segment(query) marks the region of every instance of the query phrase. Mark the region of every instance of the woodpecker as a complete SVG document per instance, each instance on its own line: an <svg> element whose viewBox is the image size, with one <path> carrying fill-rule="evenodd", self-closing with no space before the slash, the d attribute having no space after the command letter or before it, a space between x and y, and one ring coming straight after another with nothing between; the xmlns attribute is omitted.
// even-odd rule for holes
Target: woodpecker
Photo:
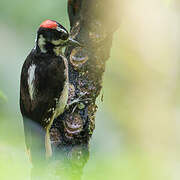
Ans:
<svg viewBox="0 0 180 180"><path fill-rule="evenodd" d="M81 44L75 40L71 38L68 32L62 25L55 21L51 20L47 20L42 22L37 32L37 36L34 47L29 54L26 59L23 65L21 73L20 88L20 108L23 119L25 136L26 146L28 151L30 151L34 140L33 135L38 137L40 132L44 130L44 145L46 152L45 152L47 157L51 157L52 153L49 131L53 122L53 120L63 113L66 107L68 98L69 81L68 76L68 63L62 52L62 48L69 45L74 46L81 46ZM31 124L37 124L37 128L32 128L35 126Z"/></svg>

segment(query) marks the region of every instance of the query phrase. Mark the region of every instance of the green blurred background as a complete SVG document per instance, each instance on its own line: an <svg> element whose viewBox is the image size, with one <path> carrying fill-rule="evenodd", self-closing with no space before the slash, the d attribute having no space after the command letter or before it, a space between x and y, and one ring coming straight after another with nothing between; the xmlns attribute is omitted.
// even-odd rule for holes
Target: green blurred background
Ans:
<svg viewBox="0 0 180 180"><path fill-rule="evenodd" d="M104 101L97 100L99 108L97 113L96 122L96 127L91 141L90 150L90 158L84 169L83 179L101 179L108 180L112 179L135 180L167 180L180 180L180 112L180 106L179 102L180 98L180 83L179 79L180 71L179 55L180 41L180 5L179 1L167 0L135 0L131 1L119 0L117 2L121 10L119 17L121 24L119 29L114 35L113 45L110 58L107 63L102 93L104 96ZM29 162L25 153L25 148L22 119L19 108L19 84L21 67L27 55L33 47L37 29L40 23L46 19L54 19L61 23L69 30L69 25L67 13L66 0L33 0L29 1L15 0L0 0L0 93L0 180L29 180L31 164Z"/></svg>

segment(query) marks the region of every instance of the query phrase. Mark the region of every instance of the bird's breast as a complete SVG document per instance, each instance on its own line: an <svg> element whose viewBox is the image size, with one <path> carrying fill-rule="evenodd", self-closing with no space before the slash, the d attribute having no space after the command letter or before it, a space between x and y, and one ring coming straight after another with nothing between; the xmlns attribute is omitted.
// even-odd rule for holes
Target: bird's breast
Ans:
<svg viewBox="0 0 180 180"><path fill-rule="evenodd" d="M66 81L64 86L63 90L59 99L55 99L56 101L56 107L55 112L56 114L56 118L61 114L63 113L67 103L68 99L68 93L69 85L68 81Z"/></svg>
<svg viewBox="0 0 180 180"><path fill-rule="evenodd" d="M68 69L68 63L66 58L62 56L61 57L63 60L65 68L64 72L65 80L64 86L60 97L59 98L56 104L56 117L63 113L64 111L64 109L67 104L68 99L69 85Z"/></svg>

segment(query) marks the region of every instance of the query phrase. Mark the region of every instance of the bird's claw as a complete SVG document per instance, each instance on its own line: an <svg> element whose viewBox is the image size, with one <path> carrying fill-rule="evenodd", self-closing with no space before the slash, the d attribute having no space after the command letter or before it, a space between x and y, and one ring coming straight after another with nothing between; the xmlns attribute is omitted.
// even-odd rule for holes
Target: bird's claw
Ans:
<svg viewBox="0 0 180 180"><path fill-rule="evenodd" d="M83 97L88 93L84 93L80 95L80 96L69 103L67 104L66 108L69 109L69 107L73 105L73 104L78 104L79 102L83 102L84 100L84 102L92 99L90 98L81 98ZM77 107L77 105L76 105L74 109L73 108L73 113Z"/></svg>

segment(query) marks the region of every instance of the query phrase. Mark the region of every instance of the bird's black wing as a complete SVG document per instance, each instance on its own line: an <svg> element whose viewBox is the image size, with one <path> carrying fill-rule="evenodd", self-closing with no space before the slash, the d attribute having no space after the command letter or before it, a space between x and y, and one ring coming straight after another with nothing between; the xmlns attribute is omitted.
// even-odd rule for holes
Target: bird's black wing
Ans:
<svg viewBox="0 0 180 180"><path fill-rule="evenodd" d="M30 111L30 107L31 105L29 95L27 95L28 89L28 85L27 80L28 76L26 71L27 71L29 61L28 63L28 61L29 55L23 65L21 73L20 88L20 108L23 119L24 129L25 139L26 147L28 151L30 150L31 142L31 125L30 120L31 122Z"/></svg>
<svg viewBox="0 0 180 180"><path fill-rule="evenodd" d="M65 67L64 61L59 57L53 57L46 55L37 56L31 53L27 58L23 66L21 74L20 100L20 104L21 112L23 117L25 136L26 145L28 149L31 148L32 153L32 147L37 147L39 144L40 148L45 145L37 142L39 140L43 143L45 142L40 140L44 137L44 132L45 134L44 128L46 127L47 123L45 119L47 119L52 116L53 112L52 109L56 107L56 101L60 96L66 79L64 71ZM33 83L34 87L34 96L32 100L30 96L28 80L29 76L28 71L33 64L35 65L35 78Z"/></svg>

